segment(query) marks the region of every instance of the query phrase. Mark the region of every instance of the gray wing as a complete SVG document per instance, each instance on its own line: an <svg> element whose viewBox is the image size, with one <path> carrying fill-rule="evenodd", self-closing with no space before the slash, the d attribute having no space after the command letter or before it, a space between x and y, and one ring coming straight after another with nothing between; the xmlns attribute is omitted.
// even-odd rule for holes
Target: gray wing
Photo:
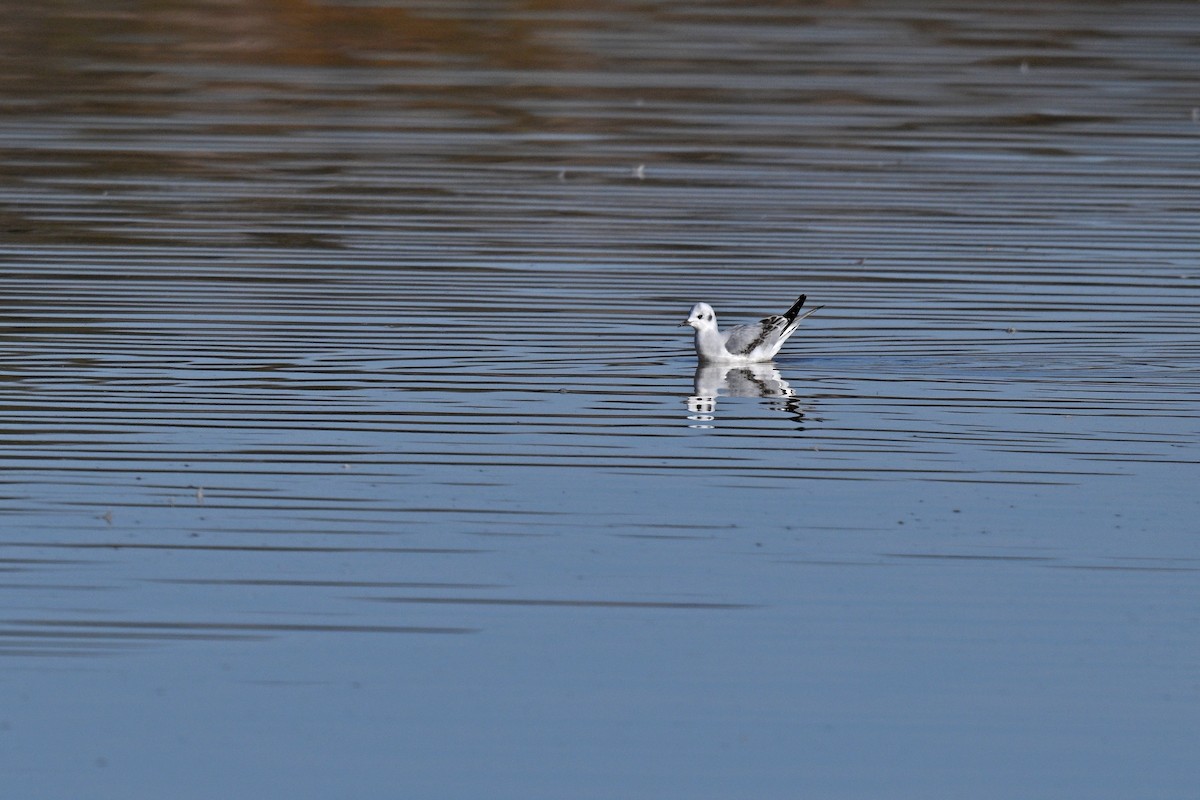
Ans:
<svg viewBox="0 0 1200 800"><path fill-rule="evenodd" d="M748 355L763 344L774 341L786 328L788 321L784 316L774 315L763 319L756 323L736 327L730 330L725 346L730 353L736 355Z"/></svg>

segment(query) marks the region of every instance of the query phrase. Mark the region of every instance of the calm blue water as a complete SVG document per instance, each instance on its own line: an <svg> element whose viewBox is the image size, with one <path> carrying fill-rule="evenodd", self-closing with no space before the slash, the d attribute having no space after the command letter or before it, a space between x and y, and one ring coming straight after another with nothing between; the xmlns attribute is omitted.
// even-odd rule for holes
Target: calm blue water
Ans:
<svg viewBox="0 0 1200 800"><path fill-rule="evenodd" d="M1200 24L1191 4L1048 3L998 10L979 4L780 6L768 4L226 4L182 0L148 8L10 7L0 36L0 762L6 791L20 797L839 798L1191 798L1200 779L1200 466L1199 96ZM694 301L710 301L726 325L785 309L801 291L823 305L771 366L698 372L683 318Z"/></svg>

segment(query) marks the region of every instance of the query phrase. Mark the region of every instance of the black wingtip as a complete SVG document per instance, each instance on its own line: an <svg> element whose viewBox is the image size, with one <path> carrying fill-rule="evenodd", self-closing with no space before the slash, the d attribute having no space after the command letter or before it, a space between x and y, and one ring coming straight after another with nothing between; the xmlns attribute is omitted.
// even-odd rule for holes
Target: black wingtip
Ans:
<svg viewBox="0 0 1200 800"><path fill-rule="evenodd" d="M807 296L802 294L791 308L783 315L788 322L793 321L796 317L805 303Z"/></svg>

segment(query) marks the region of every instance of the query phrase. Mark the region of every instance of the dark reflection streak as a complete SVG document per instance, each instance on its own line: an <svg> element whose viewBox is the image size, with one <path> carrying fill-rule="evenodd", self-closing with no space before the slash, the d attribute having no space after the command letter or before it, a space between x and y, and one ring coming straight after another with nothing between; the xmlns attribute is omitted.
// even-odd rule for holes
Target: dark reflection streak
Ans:
<svg viewBox="0 0 1200 800"><path fill-rule="evenodd" d="M382 582L360 581L255 579L154 579L148 582L158 583L191 585L300 587L337 588L383 588L406 589L493 589L504 588L505 584L471 583L416 582Z"/></svg>
<svg viewBox="0 0 1200 800"><path fill-rule="evenodd" d="M706 536L679 534L674 535L670 534L640 534L631 533L627 534L613 534L618 538L642 539L651 540L661 540L665 541L682 540L690 541L697 540L711 540L717 538L712 535Z"/></svg>
<svg viewBox="0 0 1200 800"><path fill-rule="evenodd" d="M930 477L926 479L935 482L989 485L1020 486L1070 486L1077 485L1078 481L1028 480L981 478L976 479L963 477L956 478L948 477ZM1110 473L1115 476L1120 473Z"/></svg>
<svg viewBox="0 0 1200 800"><path fill-rule="evenodd" d="M212 641L235 641L239 640L260 641L270 638L262 635L230 633L226 634L216 633L146 633L129 631L55 630L31 630L27 629L13 630L0 629L0 639L88 639L126 641L167 641L171 640Z"/></svg>
<svg viewBox="0 0 1200 800"><path fill-rule="evenodd" d="M974 470L867 466L848 467L812 466L760 466L729 459L730 463L674 463L659 469L634 463L622 463L618 461L580 463L554 460L537 463L499 460L471 460L439 459L434 462L440 465L478 466L549 466L555 468L607 468L623 470L628 474L669 474L681 471L742 475L747 477L757 475L796 476L831 478L866 479L881 476L910 476L932 478L948 475L979 476L971 479L988 480L987 476L997 473L1036 476L1120 476L1121 472L1071 469L1053 470L1010 470L994 471L982 469ZM653 461L661 461L661 458L647 458Z"/></svg>
<svg viewBox="0 0 1200 800"><path fill-rule="evenodd" d="M1200 567L1136 566L1104 565L1051 565L1055 569L1063 569L1093 571L1138 572L1187 573L1200 572Z"/></svg>
<svg viewBox="0 0 1200 800"><path fill-rule="evenodd" d="M451 555L489 553L489 550L470 548L416 548L382 547L294 546L206 545L161 544L153 543L108 543L86 542L67 543L59 542L0 542L0 547L55 548L70 549L131 550L216 551L251 552L346 553L446 554Z"/></svg>
<svg viewBox="0 0 1200 800"><path fill-rule="evenodd" d="M880 553L882 557L890 558L939 560L988 561L1044 562L1058 560L1052 557L1042 556L998 555L974 554L938 554L916 553Z"/></svg>
<svg viewBox="0 0 1200 800"><path fill-rule="evenodd" d="M116 586L92 585L56 584L48 583L20 583L0 582L0 590L40 590L63 591L105 591L116 590Z"/></svg>
<svg viewBox="0 0 1200 800"><path fill-rule="evenodd" d="M23 626L19 635L27 635L25 628L75 628L87 630L97 630L208 631L255 632L274 633L290 632L387 634L394 633L474 633L477 629L453 627L395 626L373 625L340 625L297 623L242 623L124 621L19 619L5 622L12 626Z"/></svg>
<svg viewBox="0 0 1200 800"><path fill-rule="evenodd" d="M477 605L539 607L580 607L613 608L668 609L693 610L727 610L755 608L760 606L744 604L691 602L618 601L547 599L474 598L407 597L374 597L365 599L378 602L424 604Z"/></svg>
<svg viewBox="0 0 1200 800"><path fill-rule="evenodd" d="M781 559L772 561L771 563L826 567L826 566L839 567L895 568L897 565L881 561L877 562L859 561L845 561L823 560L807 559L803 560L793 559Z"/></svg>

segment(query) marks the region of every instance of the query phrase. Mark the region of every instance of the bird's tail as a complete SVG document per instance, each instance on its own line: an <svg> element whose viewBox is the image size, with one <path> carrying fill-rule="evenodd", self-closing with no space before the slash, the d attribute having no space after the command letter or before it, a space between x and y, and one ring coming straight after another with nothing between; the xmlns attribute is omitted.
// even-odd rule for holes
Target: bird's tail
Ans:
<svg viewBox="0 0 1200 800"><path fill-rule="evenodd" d="M799 313L806 300L806 295L801 295L793 306L783 315L787 322L785 328L789 334L805 319L826 306L823 305L817 306L809 309L801 315Z"/></svg>
<svg viewBox="0 0 1200 800"><path fill-rule="evenodd" d="M806 295L802 294L791 308L782 315L787 321L790 324L795 321L797 315L807 299Z"/></svg>
<svg viewBox="0 0 1200 800"><path fill-rule="evenodd" d="M789 325L796 324L826 306L823 305L811 308L802 315L797 316L807 299L807 295L801 295L792 307L786 312L782 316L787 320Z"/></svg>

